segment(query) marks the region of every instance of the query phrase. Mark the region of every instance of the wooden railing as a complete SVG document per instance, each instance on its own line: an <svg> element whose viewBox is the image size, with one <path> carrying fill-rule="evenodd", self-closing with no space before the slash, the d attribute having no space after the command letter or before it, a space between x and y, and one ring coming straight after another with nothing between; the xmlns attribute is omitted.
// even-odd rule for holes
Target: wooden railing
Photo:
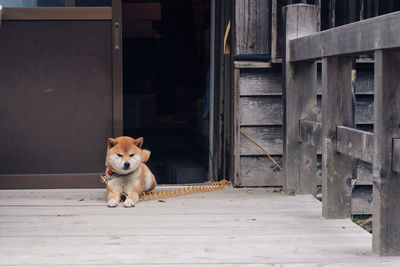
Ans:
<svg viewBox="0 0 400 267"><path fill-rule="evenodd" d="M283 26L284 37L283 66L284 138L284 160L285 174L284 191L290 194L315 193L317 180L316 164L318 147L322 147L322 215L326 218L345 218L351 216L351 198L353 166L353 157L373 164L373 251L381 255L400 255L400 12L390 14L316 33L316 10L314 6L301 4L284 7ZM366 52L374 53L375 62L374 69L374 133L353 129L351 81L352 56ZM317 100L317 60L322 60L322 124L316 121Z"/></svg>

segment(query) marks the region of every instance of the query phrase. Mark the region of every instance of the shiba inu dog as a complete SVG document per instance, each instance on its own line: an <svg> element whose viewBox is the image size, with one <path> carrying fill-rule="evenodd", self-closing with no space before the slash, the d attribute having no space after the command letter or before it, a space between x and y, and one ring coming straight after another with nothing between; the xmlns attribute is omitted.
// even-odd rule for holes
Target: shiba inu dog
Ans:
<svg viewBox="0 0 400 267"><path fill-rule="evenodd" d="M108 147L106 161L106 170L105 177L107 181L106 185L108 194L108 207L116 207L119 202L121 193L128 194L123 204L126 207L133 207L138 202L140 194L143 192L152 190L156 187L157 183L154 176L148 167L144 163L149 159L151 151L141 149L143 142L143 138L134 139L130 137L123 136L115 139L111 138L108 139Z"/></svg>

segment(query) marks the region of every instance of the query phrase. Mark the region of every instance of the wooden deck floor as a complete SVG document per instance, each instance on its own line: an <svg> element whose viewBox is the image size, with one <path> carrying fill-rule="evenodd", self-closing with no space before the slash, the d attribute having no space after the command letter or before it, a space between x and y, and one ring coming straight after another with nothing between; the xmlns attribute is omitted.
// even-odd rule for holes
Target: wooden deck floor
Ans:
<svg viewBox="0 0 400 267"><path fill-rule="evenodd" d="M129 209L120 207L112 209L106 207L105 191L97 189L89 190L8 190L0 191L0 265L33 266L58 265L79 266L160 265L167 266L172 265L187 266L191 265L252 266L285 266L289 267L330 266L400 266L400 258L381 258L371 254L371 235L348 220L326 220L321 218L321 204L311 196L289 196L266 189L239 189L227 188L222 191L196 194L162 201L140 202L137 207Z"/></svg>

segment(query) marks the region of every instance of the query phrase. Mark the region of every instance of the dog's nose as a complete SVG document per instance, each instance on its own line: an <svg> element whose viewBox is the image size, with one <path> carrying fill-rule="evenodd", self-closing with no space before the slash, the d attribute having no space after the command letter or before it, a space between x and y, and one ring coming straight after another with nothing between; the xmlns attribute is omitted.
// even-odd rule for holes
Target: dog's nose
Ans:
<svg viewBox="0 0 400 267"><path fill-rule="evenodd" d="M124 164L124 168L127 169L130 167L130 163L129 162L125 162Z"/></svg>

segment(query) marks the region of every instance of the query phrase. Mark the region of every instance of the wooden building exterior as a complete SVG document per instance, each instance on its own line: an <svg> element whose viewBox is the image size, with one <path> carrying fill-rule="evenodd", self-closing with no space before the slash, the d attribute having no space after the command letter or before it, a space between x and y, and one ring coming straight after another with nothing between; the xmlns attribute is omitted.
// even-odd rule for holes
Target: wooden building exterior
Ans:
<svg viewBox="0 0 400 267"><path fill-rule="evenodd" d="M109 136L122 135L122 96L121 1L104 1L103 7L77 7L73 9L47 8L4 9L3 13L0 46L4 60L1 69L9 83L10 93L3 96L4 101L0 107L9 112L2 119L2 125L11 124L1 134L7 141L0 158L7 159L7 151L12 151L13 145L29 141L40 142L48 129L56 129L57 134L44 145L45 158L33 153L0 171L0 185L5 188L36 187L85 187L101 186L96 177L103 167L104 147L94 148ZM283 186L283 172L278 166L285 167L282 158L283 149L282 68L282 9L285 5L297 3L313 4L317 6L316 23L318 31L394 11L400 8L396 1L340 1L304 0L300 1L282 0L224 0L213 2L213 43L212 81L213 87L210 133L212 177L225 177L231 179L236 186ZM357 74L355 80L356 105L355 110L355 123L359 129L373 131L373 58L369 55L357 58L354 64ZM13 104L24 91L11 90L19 80L15 72L18 67L11 64L16 55L21 60L39 61L38 54L48 61L35 69L27 65L22 65L24 77L36 83L30 83L27 101L19 104L27 108L21 113L15 112L21 109ZM64 98L63 93L70 94L68 100L82 99L75 114L36 113L45 103L51 109L54 100ZM58 52L39 45L21 53L12 49L15 42L22 46L24 41L35 42L49 39L49 44L64 46L73 55L85 55L86 61L83 57L65 58L57 57ZM50 71L56 64L71 79L59 89L54 87L46 75L38 75L40 68ZM365 163L359 163L357 185L370 192L371 166ZM19 114L17 118L30 134L29 139L26 134L19 140L12 137L19 125L11 123L12 114ZM85 138L70 138L81 131L94 137L85 152L76 149ZM96 154L96 160L83 166L75 165L76 157L89 157L91 152ZM74 27L82 26L90 32L93 26L96 34L89 40L87 34L75 34ZM39 35L16 34L15 27L28 34L39 25L48 28ZM94 57L91 51L97 51L104 54L103 62L97 62L101 69L93 68ZM64 165L59 165L51 155L60 151L65 148L67 153L63 155ZM92 79L87 91L79 89L85 78L101 76L103 80ZM42 122L33 122L26 116L30 111L44 117ZM80 118L72 127L65 127L71 116ZM253 141L265 149L279 165L273 163ZM58 40L58 27L63 27L64 33ZM39 91L42 95L41 100L32 101ZM89 120L94 126L92 130L85 129ZM84 105L86 101L95 101L98 105ZM317 91L319 104L321 100L320 85ZM54 84L66 77L54 77ZM57 116L64 124L57 128ZM53 169L47 170L47 162L52 162ZM65 141L57 147L53 146L60 139ZM319 121L322 114L318 105L317 112ZM83 70L73 69L79 63ZM28 165L35 165L37 169L28 169ZM71 47L66 40L77 43ZM84 44L79 52L79 44Z"/></svg>
<svg viewBox="0 0 400 267"><path fill-rule="evenodd" d="M316 18L317 30L330 28L352 22L398 10L394 1L391 6L385 1L270 1L255 1L236 1L234 39L234 71L235 91L238 95L236 110L239 114L235 130L237 145L237 150L235 174L235 185L240 186L283 186L283 172L266 155L261 149L239 131L242 131L267 150L282 167L283 132L282 127L283 112L282 107L281 59L282 41L281 19L282 7L287 4L298 3L316 4L318 12ZM355 122L358 129L373 131L373 57L367 55L356 58L352 68L356 70L355 77ZM358 176L357 185L369 192L372 181L371 172L371 165L364 162L358 162ZM317 111L318 122L321 120L321 71L319 66L317 98L318 102Z"/></svg>
<svg viewBox="0 0 400 267"><path fill-rule="evenodd" d="M171 244L180 248L167 263L211 263L221 264L229 258L223 248L234 245L232 265L241 262L267 264L308 264L314 260L317 264L370 262L371 266L378 263L397 264L398 258L378 258L370 254L368 242L372 240L372 252L381 256L400 256L400 202L398 197L400 189L400 12L386 15L400 8L395 1L338 1L301 1L225 0L213 2L210 81L210 150L211 178L226 177L237 187L283 187L283 195L270 188L235 189L216 192L189 186L189 191L210 193L210 198L190 196L169 199L166 203L144 207L151 209L128 232L139 233L160 221L168 221L161 234L146 235L139 243L139 248L159 243L154 249L162 256L171 236L162 237L162 233L178 229L177 236ZM4 11L6 29L0 31L0 54L3 60L0 70L5 78L0 109L3 113L1 124L7 126L0 135L3 141L0 159L3 165L0 174L1 189L34 188L97 187L105 147L97 145L111 135L121 135L123 130L122 93L121 0L115 0L108 6L95 9L11 9ZM66 264L90 263L100 254L97 249L77 258L65 257L65 243L75 256L77 236L85 236L86 247L93 248L101 240L112 254L99 252L114 263L122 242L110 243L110 239L133 239L125 232L110 232L110 226L120 221L116 216L138 216L118 208L113 216L97 216L104 199L104 189L52 190L7 190L0 200L6 215L3 244L13 244L2 254L8 262L26 265L27 256L40 255L33 263L40 265L58 257ZM350 223L350 216L354 214L373 214L372 237ZM144 264L164 263L170 255L154 260L145 253L127 255ZM171 215L160 212L160 205L171 205L179 213ZM45 255L33 245L44 238ZM322 203L313 198L322 183ZM61 68L55 74L66 73L69 78L50 74L55 67ZM22 233L18 223L22 215L26 218ZM66 221L67 231L57 223L51 221ZM299 239L308 242L299 250ZM366 21L344 25L351 22L374 17ZM18 248L28 244L27 253ZM136 242L129 242L134 250L138 248ZM97 232L90 237L88 227ZM131 259L120 254L124 263ZM30 42L28 48L22 44L25 39ZM81 27L85 29L77 34L74 30ZM347 219L340 222L324 219ZM242 249L244 243L253 250ZM171 197L170 193L162 192L162 196ZM215 184L205 185L216 190ZM164 217L155 221L154 215ZM322 179L318 175L322 165Z"/></svg>

